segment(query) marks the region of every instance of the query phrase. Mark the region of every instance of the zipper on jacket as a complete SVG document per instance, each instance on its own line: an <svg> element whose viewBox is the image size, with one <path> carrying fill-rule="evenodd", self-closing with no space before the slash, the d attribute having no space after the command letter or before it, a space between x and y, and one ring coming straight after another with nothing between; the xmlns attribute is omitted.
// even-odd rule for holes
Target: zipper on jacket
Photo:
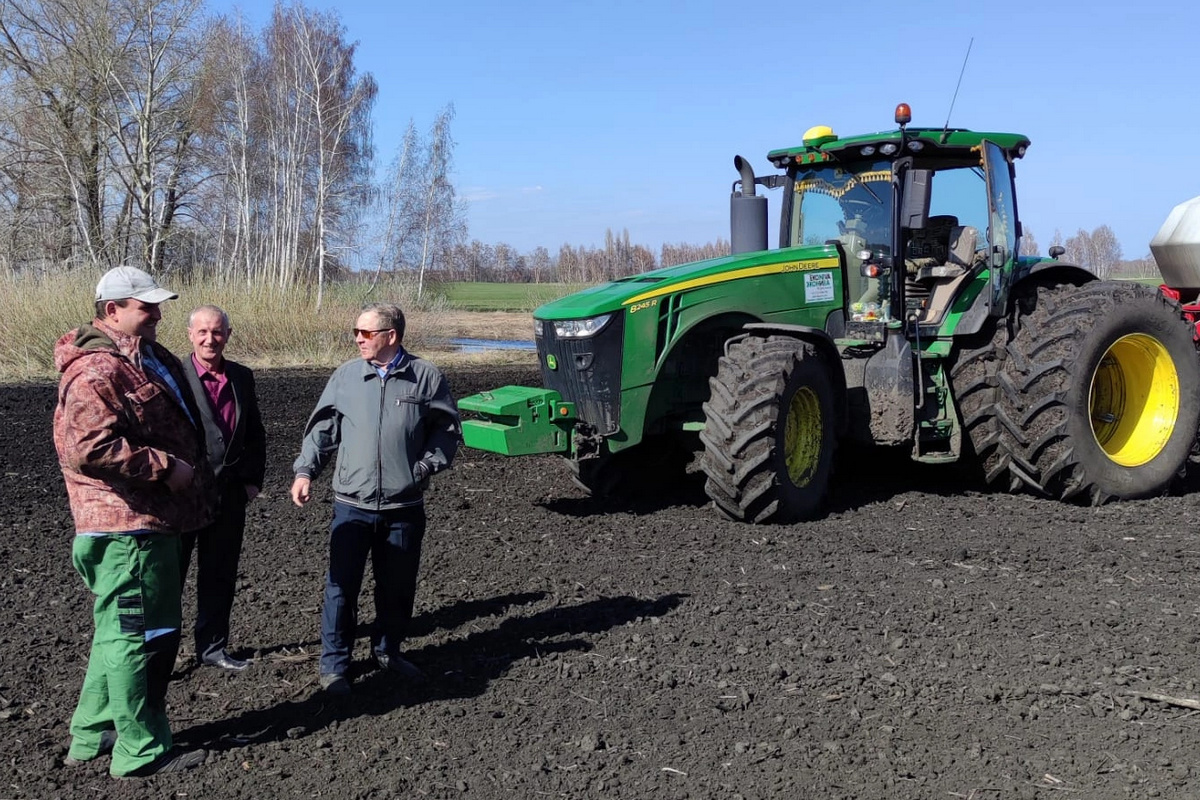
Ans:
<svg viewBox="0 0 1200 800"><path fill-rule="evenodd" d="M379 378L380 393L378 423L376 427L377 438L376 443L377 475L376 506L376 513L382 512L382 477L383 469L382 446L385 402L386 398L386 381L388 376Z"/></svg>

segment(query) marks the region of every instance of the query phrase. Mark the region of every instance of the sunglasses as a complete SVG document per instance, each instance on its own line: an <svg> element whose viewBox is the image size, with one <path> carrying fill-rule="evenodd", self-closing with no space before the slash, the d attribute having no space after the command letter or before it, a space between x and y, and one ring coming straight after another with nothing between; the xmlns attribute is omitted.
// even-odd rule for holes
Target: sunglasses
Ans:
<svg viewBox="0 0 1200 800"><path fill-rule="evenodd" d="M354 328L351 331L355 338L360 336L367 341L371 341L378 335L393 330L392 328L374 330Z"/></svg>

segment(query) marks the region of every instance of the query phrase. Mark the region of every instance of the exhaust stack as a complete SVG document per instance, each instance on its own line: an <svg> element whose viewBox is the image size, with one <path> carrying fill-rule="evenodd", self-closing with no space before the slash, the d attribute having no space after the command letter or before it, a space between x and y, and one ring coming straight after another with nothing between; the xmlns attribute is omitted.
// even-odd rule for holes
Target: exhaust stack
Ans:
<svg viewBox="0 0 1200 800"><path fill-rule="evenodd" d="M739 180L734 182L730 206L731 254L738 254L766 250L768 234L767 215L768 205L767 198L756 194L756 179L752 168L748 161L740 156L734 156L734 167L740 174Z"/></svg>

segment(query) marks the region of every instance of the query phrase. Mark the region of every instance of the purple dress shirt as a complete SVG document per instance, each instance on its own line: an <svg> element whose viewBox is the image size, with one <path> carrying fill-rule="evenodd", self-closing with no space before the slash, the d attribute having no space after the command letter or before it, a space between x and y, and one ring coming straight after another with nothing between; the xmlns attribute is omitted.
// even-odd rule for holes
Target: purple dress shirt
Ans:
<svg viewBox="0 0 1200 800"><path fill-rule="evenodd" d="M193 352L191 357L198 376L204 388L210 407L214 413L216 422L227 444L231 441L236 419L236 403L231 383L225 373L216 373L209 370L199 361Z"/></svg>

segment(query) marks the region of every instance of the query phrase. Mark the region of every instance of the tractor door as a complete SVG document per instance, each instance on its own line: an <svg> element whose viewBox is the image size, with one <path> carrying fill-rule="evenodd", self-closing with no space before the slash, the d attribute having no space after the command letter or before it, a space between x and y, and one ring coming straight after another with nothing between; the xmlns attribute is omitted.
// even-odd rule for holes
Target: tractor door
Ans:
<svg viewBox="0 0 1200 800"><path fill-rule="evenodd" d="M989 209L988 243L989 247L987 262L990 278L989 314L999 317L1006 313L1007 299L1018 250L1018 233L1013 176L1011 166L1002 149L992 142L984 141L982 145L982 156L987 182Z"/></svg>

